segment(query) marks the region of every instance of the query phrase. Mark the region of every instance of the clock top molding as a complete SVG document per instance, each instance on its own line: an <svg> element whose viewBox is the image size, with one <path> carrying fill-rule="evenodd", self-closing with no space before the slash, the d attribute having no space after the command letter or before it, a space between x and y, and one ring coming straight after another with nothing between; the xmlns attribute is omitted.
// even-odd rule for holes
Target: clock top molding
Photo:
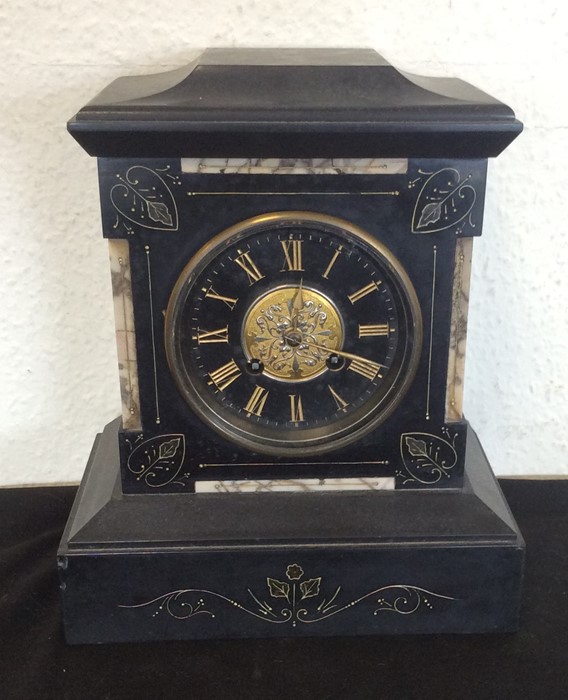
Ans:
<svg viewBox="0 0 568 700"><path fill-rule="evenodd" d="M510 107L459 79L416 76L397 70L378 53L369 49L207 49L186 67L158 74L118 78L69 120L68 130L90 155L102 157L243 157L314 158L403 157L426 158L484 158L498 156L523 129Z"/></svg>

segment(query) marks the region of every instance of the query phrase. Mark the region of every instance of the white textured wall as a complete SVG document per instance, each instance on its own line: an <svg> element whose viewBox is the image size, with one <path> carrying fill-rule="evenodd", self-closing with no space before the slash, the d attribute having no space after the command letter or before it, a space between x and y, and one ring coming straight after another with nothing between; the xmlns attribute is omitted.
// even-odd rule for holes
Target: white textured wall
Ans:
<svg viewBox="0 0 568 700"><path fill-rule="evenodd" d="M119 75L158 71L183 64L206 46L359 46L376 48L399 67L422 74L452 75L466 79L513 106L526 127L524 134L490 167L484 234L475 247L466 390L466 412L479 434L498 474L568 474L567 424L568 420L568 230L565 208L568 107L568 4L557 0L407 0L400 2L373 0L183 0L146 3L132 0L12 1L0 4L0 45L2 49L0 116L0 229L1 233L0 316L0 484L64 482L79 480L96 431L120 412L106 243L100 235L96 166L65 131L66 120L107 83Z"/></svg>

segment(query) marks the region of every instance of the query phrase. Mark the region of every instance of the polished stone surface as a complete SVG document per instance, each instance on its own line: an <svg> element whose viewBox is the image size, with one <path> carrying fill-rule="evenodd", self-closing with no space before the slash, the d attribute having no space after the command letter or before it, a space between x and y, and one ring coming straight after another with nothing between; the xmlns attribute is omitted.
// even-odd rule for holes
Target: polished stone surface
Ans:
<svg viewBox="0 0 568 700"><path fill-rule="evenodd" d="M203 481L196 481L196 493L248 493L271 492L316 492L339 491L368 490L394 490L395 482L394 477L363 477L357 478L300 479L263 480Z"/></svg>
<svg viewBox="0 0 568 700"><path fill-rule="evenodd" d="M403 174L407 172L408 160L403 158L398 159L360 158L333 158L329 159L307 158L300 159L258 158L181 158L182 172L188 173L231 174L235 173L244 174L296 175L301 174L323 174L327 175L350 174Z"/></svg>
<svg viewBox="0 0 568 700"><path fill-rule="evenodd" d="M123 428L131 430L141 429L139 390L136 348L136 339L132 298L131 273L128 241L113 238L109 243L109 250L112 284L120 386L122 406Z"/></svg>
<svg viewBox="0 0 568 700"><path fill-rule="evenodd" d="M469 301L473 238L461 238L456 241L456 253L454 279L452 297L452 309L448 367L446 403L446 421L452 421L462 420L463 415L463 398L465 367L465 359L467 332L467 324Z"/></svg>

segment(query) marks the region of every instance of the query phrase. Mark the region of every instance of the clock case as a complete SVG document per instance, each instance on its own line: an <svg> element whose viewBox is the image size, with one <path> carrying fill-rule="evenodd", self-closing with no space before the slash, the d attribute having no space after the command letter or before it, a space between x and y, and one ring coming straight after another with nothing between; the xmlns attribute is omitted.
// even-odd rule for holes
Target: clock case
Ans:
<svg viewBox="0 0 568 700"><path fill-rule="evenodd" d="M271 634L265 627L179 622L193 617L205 603L181 592L179 576L200 581L197 591L217 590L212 582L229 562L266 578L262 563L252 564L249 555L261 547L286 565L280 579L268 577L268 596L289 602L293 588L305 602L320 595L322 576L310 577L309 548L313 537L322 545L317 566L335 574L345 573L352 546L366 551L353 570L365 581L373 577L388 542L387 569L392 575L424 571L425 548L431 550L430 596L475 592L470 607L412 626L357 619L352 625L327 614L321 634L427 631L484 631L514 628L517 619L524 545L486 461L461 412L472 240L481 234L487 161L505 148L523 128L508 107L461 81L406 76L371 50L207 50L189 67L163 75L118 79L69 121L69 130L87 152L98 157L103 233L109 240L123 410L122 419L108 426L96 446L59 554L67 637L71 642ZM203 424L180 396L168 367L164 344L164 314L175 283L188 260L215 235L234 224L259 214L294 211L313 212L348 220L385 244L404 266L418 295L424 330L420 361L410 388L390 416L360 440L339 451L295 459L259 455L240 448ZM135 633L142 611L124 613L120 623L113 605L96 613L79 612L81 597L110 601L113 584L101 584L110 565L114 582L126 576L135 584L118 597L141 603L159 599L171 620ZM366 516L345 531L321 532L310 513L332 508L337 514L361 507ZM437 581L434 572L441 562L449 570L459 565L468 575L453 586ZM235 540L226 529L242 519L245 503L251 530ZM503 583L496 596L479 594L498 567ZM148 523L144 537L130 527L132 508ZM407 595L427 610L421 585L406 585ZM409 523L421 512L429 530L418 537ZM198 527L193 517L206 505L207 528ZM154 496L171 500L156 519ZM384 599L378 609L401 613L396 602ZM134 555L145 550L152 573ZM290 488L299 483L301 492L262 493ZM174 598L158 596L171 583ZM262 603L253 616L271 615ZM311 493L319 487L334 489L331 493ZM224 598L238 605L236 592ZM184 602L179 615L169 610ZM378 520L385 524L373 537Z"/></svg>
<svg viewBox="0 0 568 700"><path fill-rule="evenodd" d="M115 297L120 314L128 265L132 298L137 372L123 373L124 424L138 423L136 429L120 429L122 483L125 493L164 492L193 492L200 484L252 479L259 481L287 479L392 478L398 488L458 488L462 486L466 435L466 421L447 417L448 373L458 360L450 356L450 343L460 343L452 329L452 314L457 314L454 279L463 264L458 256L469 255L469 247L462 242L462 236L481 233L486 166L484 162L423 159L410 159L403 174L384 175L336 174L222 174L184 173L180 160L101 159L99 165L104 234L112 240L125 241L115 275ZM389 248L406 270L417 294L425 330L418 367L412 384L393 413L373 431L342 450L301 457L277 457L242 449L204 424L182 398L168 366L164 341L165 311L173 288L186 263L216 234L234 224L265 213L299 210L341 218L358 226ZM141 191L160 191L164 221L149 222L147 212L142 226L126 218L121 200L133 205ZM442 214L427 221L424 212L440 184L445 191L455 189L457 211L451 219L462 219L452 228ZM440 459L426 464L416 446L424 441L428 450L440 451ZM147 454L156 450L154 467ZM133 398L131 386L137 384L139 394ZM169 456L159 460L160 450ZM127 188L122 182L136 182Z"/></svg>

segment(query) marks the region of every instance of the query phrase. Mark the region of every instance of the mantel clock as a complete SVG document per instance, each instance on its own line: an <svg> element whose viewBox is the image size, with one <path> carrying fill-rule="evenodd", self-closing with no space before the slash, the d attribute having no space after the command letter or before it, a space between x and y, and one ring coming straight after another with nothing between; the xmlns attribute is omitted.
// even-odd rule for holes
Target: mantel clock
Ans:
<svg viewBox="0 0 568 700"><path fill-rule="evenodd" d="M103 234L109 241L123 414L98 436L59 553L66 635L70 643L215 637L493 631L516 627L524 545L477 439L461 414L472 241L481 234L487 159L498 155L523 128L508 107L461 81L420 77L400 72L371 50L211 50L183 69L141 78L122 78L111 84L69 122L69 131L88 153L98 157Z"/></svg>

